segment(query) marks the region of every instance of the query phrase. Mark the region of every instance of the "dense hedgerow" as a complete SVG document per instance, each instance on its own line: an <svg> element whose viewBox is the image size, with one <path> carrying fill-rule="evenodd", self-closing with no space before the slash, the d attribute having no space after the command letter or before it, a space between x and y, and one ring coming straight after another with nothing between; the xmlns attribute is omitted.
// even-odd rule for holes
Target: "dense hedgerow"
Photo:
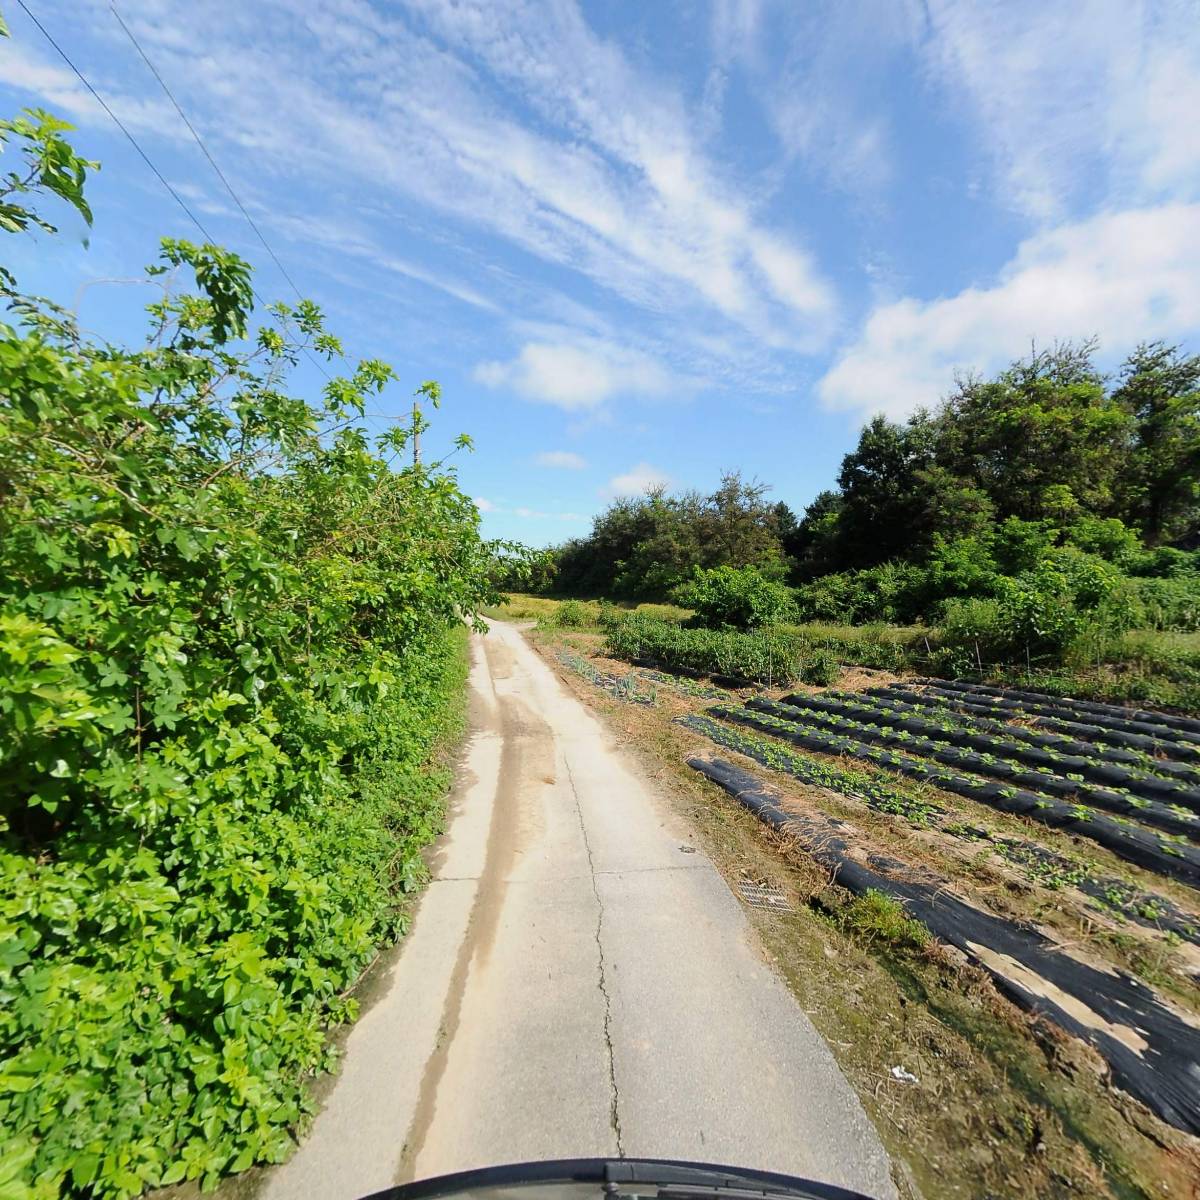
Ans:
<svg viewBox="0 0 1200 1200"><path fill-rule="evenodd" d="M628 661L643 659L659 664L669 670L688 670L771 684L788 684L798 679L803 660L801 643L776 629L750 632L688 628L675 623L632 613L606 628L606 653Z"/></svg>
<svg viewBox="0 0 1200 1200"><path fill-rule="evenodd" d="M327 1029L355 1012L345 994L379 946L401 928L403 894L421 874L418 852L438 828L446 771L427 764L461 716L465 619L493 597L476 509L444 468L390 466L413 430L395 430L370 447L357 423L366 402L393 377L385 363L365 362L339 375L340 348L312 304L278 308L253 329L248 265L217 247L165 241L147 346L136 351L85 341L67 314L8 292L13 323L0 323L0 1151L4 1197L125 1196L184 1179L205 1179L284 1156L306 1105L304 1081L328 1064ZM41 223L20 194L40 184L88 215L81 193L86 172L53 120L37 113L0 131L26 149L30 180L0 186L0 216L9 230ZM286 380L302 348L330 362L332 378L315 403L289 395Z"/></svg>

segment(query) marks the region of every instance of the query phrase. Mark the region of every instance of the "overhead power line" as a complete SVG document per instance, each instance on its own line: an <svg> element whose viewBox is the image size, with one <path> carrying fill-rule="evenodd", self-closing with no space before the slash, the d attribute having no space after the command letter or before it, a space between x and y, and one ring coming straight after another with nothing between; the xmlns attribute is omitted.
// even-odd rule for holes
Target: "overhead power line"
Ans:
<svg viewBox="0 0 1200 1200"><path fill-rule="evenodd" d="M129 129L24 1L16 0L20 7L121 132L142 160L209 244L217 244L217 240L153 161ZM305 299L241 201L170 90L116 10L115 4L111 6L114 15L169 98L209 162L274 262L299 299ZM333 381L329 371L303 344L300 348L308 360L327 380ZM375 410L365 414L368 418L390 422L399 421L398 417ZM266 308L266 303L258 292L252 288L252 293L260 306Z"/></svg>
<svg viewBox="0 0 1200 1200"><path fill-rule="evenodd" d="M115 4L110 4L111 11L124 32L155 78L191 134L201 151L264 248L300 301L305 298L258 226L226 176L158 70L120 14Z"/></svg>
<svg viewBox="0 0 1200 1200"><path fill-rule="evenodd" d="M124 135L137 153L191 221L210 244L216 241L179 193L166 178L142 148L130 131L27 5L24 0L17 0L20 7L89 92Z"/></svg>

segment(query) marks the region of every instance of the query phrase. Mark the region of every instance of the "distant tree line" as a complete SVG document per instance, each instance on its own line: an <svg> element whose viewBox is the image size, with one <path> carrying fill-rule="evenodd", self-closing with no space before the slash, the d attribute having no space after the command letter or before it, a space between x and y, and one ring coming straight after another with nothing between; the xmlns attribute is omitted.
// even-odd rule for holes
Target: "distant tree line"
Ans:
<svg viewBox="0 0 1200 1200"><path fill-rule="evenodd" d="M617 499L595 519L591 533L520 563L523 576L500 581L550 593L634 600L676 599L695 586L695 572L721 567L752 568L765 579L792 585L796 617L848 622L942 620L955 600L997 598L1015 580L1083 608L1125 606L1121 623L1192 629L1200 622L1200 584L1197 573L1200 520L1200 358L1163 343L1141 344L1111 378L1097 370L1094 340L1033 352L990 379L961 377L945 400L900 422L878 415L863 428L856 448L843 459L835 489L820 493L799 520L786 504L771 501L769 486L727 472L713 493L650 491L641 497Z"/></svg>
<svg viewBox="0 0 1200 1200"><path fill-rule="evenodd" d="M1095 341L1033 353L990 380L965 377L934 411L920 410L902 424L877 416L862 431L857 448L844 458L835 491L822 492L809 507L788 549L794 555L798 580L890 561L923 562L949 541L981 535L1010 518L1069 533L1079 523L1116 519L1149 548L1190 542L1200 518L1200 358L1159 343L1141 346L1129 356L1111 386L1094 365Z"/></svg>

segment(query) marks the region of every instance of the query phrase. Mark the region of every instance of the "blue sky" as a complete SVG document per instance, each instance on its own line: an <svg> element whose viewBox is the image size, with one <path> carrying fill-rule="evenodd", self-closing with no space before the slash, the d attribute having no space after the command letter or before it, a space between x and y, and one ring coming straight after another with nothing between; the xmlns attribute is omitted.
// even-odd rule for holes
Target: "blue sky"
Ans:
<svg viewBox="0 0 1200 1200"><path fill-rule="evenodd" d="M458 467L490 533L542 545L584 532L607 499L658 483L709 490L730 467L767 482L798 511L831 481L864 419L879 410L898 417L946 393L957 370L991 371L1037 342L1098 334L1108 364L1143 338L1164 337L1200 350L1200 5L1194 2L949 3L672 0L578 4L571 0L321 0L119 0L118 7L300 289L319 303L353 354L390 360L404 382L379 401L379 414L402 412L418 382L436 377L445 391L430 449L468 430L479 448ZM104 164L90 191L97 219L87 245L68 220L61 240L8 239L6 261L25 285L78 308L82 325L110 337L137 338L147 288L132 281L164 235L197 237L195 229L19 8L3 5L14 38L0 46L5 111L37 103L77 123L79 148ZM287 299L290 290L102 0L26 0L215 236L254 262L261 296ZM299 372L294 386L314 390L321 380Z"/></svg>

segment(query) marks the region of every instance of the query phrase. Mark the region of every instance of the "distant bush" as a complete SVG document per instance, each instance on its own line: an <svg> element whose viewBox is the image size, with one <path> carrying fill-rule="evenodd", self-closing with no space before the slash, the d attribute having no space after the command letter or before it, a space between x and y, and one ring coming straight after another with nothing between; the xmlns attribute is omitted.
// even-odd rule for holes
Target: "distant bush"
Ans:
<svg viewBox="0 0 1200 1200"><path fill-rule="evenodd" d="M587 605L577 600L567 600L560 603L553 615L553 623L563 628L579 629L592 623L591 614Z"/></svg>
<svg viewBox="0 0 1200 1200"><path fill-rule="evenodd" d="M1127 628L1145 628L1186 632L1200 631L1200 575L1186 574L1172 577L1132 579L1128 581L1130 593L1129 604L1137 607L1137 619L1128 623Z"/></svg>
<svg viewBox="0 0 1200 1200"><path fill-rule="evenodd" d="M814 650L803 660L800 670L800 681L813 686L824 687L831 686L839 680L841 673L841 667L836 657L828 651Z"/></svg>
<svg viewBox="0 0 1200 1200"><path fill-rule="evenodd" d="M696 624L709 629L735 628L744 630L763 627L788 618L793 612L792 596L786 585L766 577L756 568L725 565L710 569L694 568L691 579L674 590L675 601L694 610Z"/></svg>
<svg viewBox="0 0 1200 1200"><path fill-rule="evenodd" d="M597 623L603 630L607 631L616 626L622 619L623 615L621 611L615 604L608 600L601 600L598 605L598 612Z"/></svg>
<svg viewBox="0 0 1200 1200"><path fill-rule="evenodd" d="M832 622L842 624L883 623L907 623L917 618L926 604L929 588L927 571L912 564L889 562L873 568L825 575L795 589L793 599L797 619L805 621Z"/></svg>

